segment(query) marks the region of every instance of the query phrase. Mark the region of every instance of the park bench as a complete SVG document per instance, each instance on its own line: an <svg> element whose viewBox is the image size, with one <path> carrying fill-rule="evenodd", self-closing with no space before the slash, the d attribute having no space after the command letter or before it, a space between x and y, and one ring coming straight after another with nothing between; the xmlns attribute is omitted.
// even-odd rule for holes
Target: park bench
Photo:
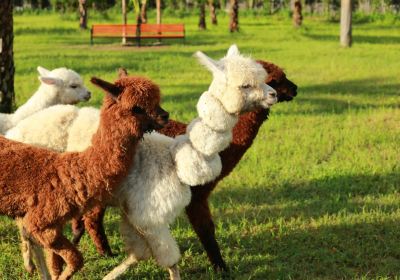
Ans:
<svg viewBox="0 0 400 280"><path fill-rule="evenodd" d="M185 31L184 24L141 24L138 31L138 24L96 24L92 25L90 42L93 44L93 38L97 37L110 38L119 38L136 39L139 46L141 39L185 39Z"/></svg>

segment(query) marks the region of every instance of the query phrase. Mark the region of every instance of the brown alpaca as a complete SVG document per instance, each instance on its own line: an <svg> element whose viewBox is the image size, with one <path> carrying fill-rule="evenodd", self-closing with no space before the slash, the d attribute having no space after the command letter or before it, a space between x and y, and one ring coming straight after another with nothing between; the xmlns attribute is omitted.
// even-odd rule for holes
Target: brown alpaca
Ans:
<svg viewBox="0 0 400 280"><path fill-rule="evenodd" d="M233 131L233 140L229 147L220 154L222 162L222 171L219 177L212 182L202 186L195 186L191 188L192 194L192 198L190 203L185 210L196 233L199 237L206 251L211 262L216 269L227 269L226 265L222 258L218 244L215 237L215 232L214 225L208 203L208 197L219 182L231 172L251 145L258 132L259 128L268 117L269 109L258 109L258 110L241 115ZM112 253L105 234L102 222L105 210L105 208L97 207L84 215L83 220L79 219L74 220L72 225L74 237L74 242L78 243L86 228L100 254L112 255ZM266 83L275 89L278 94L278 102L289 101L293 99L297 94L297 87L294 83L287 79L285 74L282 69L271 63L259 60L258 62L263 66L268 73L268 77ZM170 120L167 125L158 131L163 134L172 137L186 133L186 124L176 121Z"/></svg>
<svg viewBox="0 0 400 280"><path fill-rule="evenodd" d="M80 215L94 206L105 204L127 173L132 162L137 143L146 131L158 128L167 121L168 114L159 107L160 95L158 86L147 79L138 77L127 77L112 84L96 78L92 78L91 82L102 88L108 94L104 97L99 128L92 139L92 146L80 153L57 153L0 137L0 159L2 163L0 169L0 213L13 217L22 218L22 224L27 235L43 246L48 252L48 262L51 273L53 279L68 279L83 266L82 254L68 240L62 233L63 225L74 216ZM67 263L65 268L62 272L63 262Z"/></svg>

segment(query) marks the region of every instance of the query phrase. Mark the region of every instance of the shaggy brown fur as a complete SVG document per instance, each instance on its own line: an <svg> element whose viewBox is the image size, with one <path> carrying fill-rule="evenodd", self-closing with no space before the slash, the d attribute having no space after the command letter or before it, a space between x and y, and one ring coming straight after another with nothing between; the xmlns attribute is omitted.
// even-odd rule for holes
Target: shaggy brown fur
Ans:
<svg viewBox="0 0 400 280"><path fill-rule="evenodd" d="M115 85L106 82L96 78L92 78L92 82L108 92L103 101L99 128L92 139L92 146L80 153L65 153L61 154L13 141L0 136L0 159L2 163L0 169L0 213L13 217L22 217L23 227L30 237L43 246L49 253L49 268L54 279L68 279L83 266L82 254L63 236L62 229L64 224L73 217L79 215L94 206L104 204L112 195L113 190L117 187L129 170L138 141L148 129L160 128L160 124L166 121L165 117L166 113L159 107L160 97L158 86L147 79L131 77L118 80ZM67 264L66 268L62 271L63 260Z"/></svg>
<svg viewBox="0 0 400 280"><path fill-rule="evenodd" d="M211 262L216 269L227 269L226 265L221 255L215 236L215 232L214 225L208 203L208 198L211 193L218 183L221 180L231 172L251 145L258 132L261 125L268 117L269 109L258 109L258 110L241 115L237 124L233 130L233 139L231 144L227 149L220 153L222 164L222 171L219 177L212 182L202 186L195 186L191 187L192 195L191 203L186 207L186 213L196 233L199 237L206 251ZM273 87L278 93L278 102L289 101L293 99L297 94L297 87L294 83L287 79L285 74L282 69L274 64L260 60L259 63L262 64L268 73L268 77L266 83ZM111 255L106 236L95 229L98 228L103 229L102 222L102 216L98 213L103 213L104 209L97 209L89 213L84 216L85 226L95 243L99 253L103 253ZM186 130L186 124L171 120L158 132L171 137L184 134ZM75 238L80 238L84 231L83 226L79 230L75 228L76 235Z"/></svg>

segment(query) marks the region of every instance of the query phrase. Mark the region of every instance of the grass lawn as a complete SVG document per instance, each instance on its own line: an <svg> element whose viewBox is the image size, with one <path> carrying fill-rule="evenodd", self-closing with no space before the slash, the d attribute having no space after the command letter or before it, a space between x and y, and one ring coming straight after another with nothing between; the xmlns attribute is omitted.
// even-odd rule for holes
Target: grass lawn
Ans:
<svg viewBox="0 0 400 280"><path fill-rule="evenodd" d="M215 59L223 56L230 44L237 43L242 52L257 58L269 60L284 68L289 78L299 86L299 96L292 102L275 105L269 121L263 126L253 146L233 173L220 184L210 200L216 223L217 234L223 253L235 279L390 279L400 277L400 32L400 22L355 23L353 27L354 45L350 50L338 47L339 24L305 16L304 25L300 30L293 29L287 15L240 17L241 32L233 35L228 32L228 17L220 13L218 26L209 26L207 31L197 31L197 16L181 18L166 17L163 22L185 22L187 37L184 44L178 40L159 47L121 47L118 40L95 40L95 46L89 46L89 31L79 31L76 16L60 16L55 14L15 15L16 103L20 106L38 87L36 67L40 65L50 69L63 66L71 68L82 74L94 95L88 105L100 106L103 93L89 84L90 76L95 76L114 81L117 68L124 65L131 73L147 75L161 86L164 106L174 119L188 121L196 115L195 102L211 81L211 75L198 64L191 54L200 49ZM184 256L180 264L183 279L220 279L221 275L212 271L200 244L185 217L180 217L172 228ZM106 220L106 230L117 258L103 258L98 256L90 240L85 236L80 245L85 258L85 266L73 279L100 279L125 257L118 227L118 210L109 209ZM17 230L10 218L0 217L0 279L30 279L29 275L24 272L19 250ZM167 274L150 260L129 271L122 279L167 279ZM110 14L107 22L118 22L121 17L117 14ZM106 22L99 15L90 18L91 23Z"/></svg>

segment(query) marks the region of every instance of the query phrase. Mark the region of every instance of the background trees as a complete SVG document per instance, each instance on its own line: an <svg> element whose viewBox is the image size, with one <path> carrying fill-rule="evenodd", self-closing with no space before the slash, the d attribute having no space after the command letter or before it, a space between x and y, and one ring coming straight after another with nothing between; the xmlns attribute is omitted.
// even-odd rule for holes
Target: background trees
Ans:
<svg viewBox="0 0 400 280"><path fill-rule="evenodd" d="M13 0L2 0L0 7L0 112L11 112L14 98L14 76L15 68L14 70L13 49Z"/></svg>

